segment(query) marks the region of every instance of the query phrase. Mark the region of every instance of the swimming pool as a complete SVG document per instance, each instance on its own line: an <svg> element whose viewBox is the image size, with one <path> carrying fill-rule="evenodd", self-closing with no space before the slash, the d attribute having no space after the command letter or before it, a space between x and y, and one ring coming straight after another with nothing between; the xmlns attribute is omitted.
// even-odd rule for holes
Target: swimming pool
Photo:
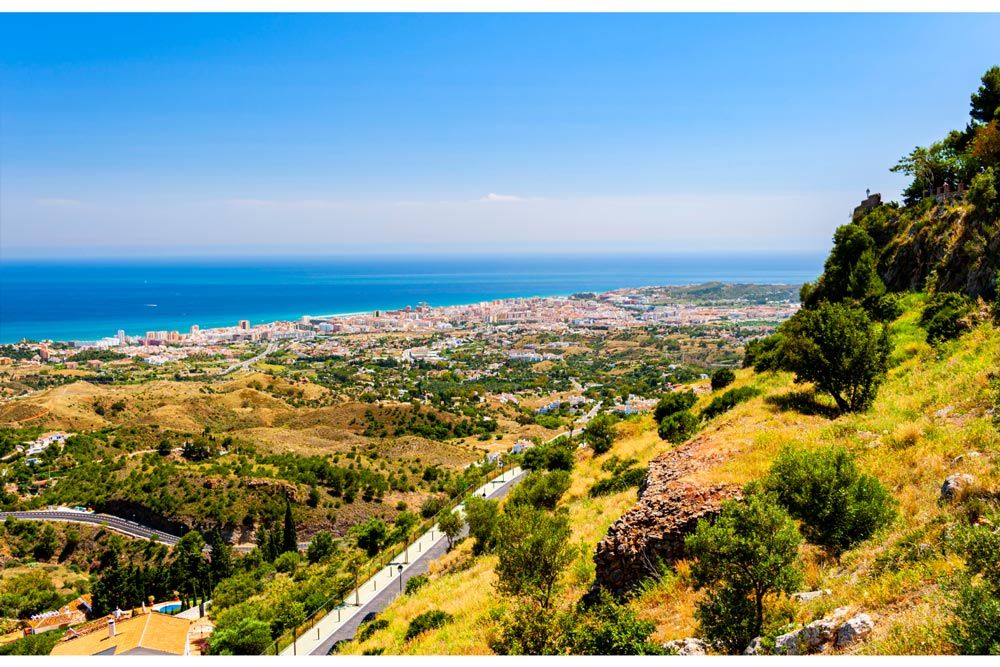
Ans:
<svg viewBox="0 0 1000 667"><path fill-rule="evenodd" d="M153 610L159 612L167 614L174 614L180 611L182 607L181 603L177 601L172 601L170 602L161 603L153 606Z"/></svg>

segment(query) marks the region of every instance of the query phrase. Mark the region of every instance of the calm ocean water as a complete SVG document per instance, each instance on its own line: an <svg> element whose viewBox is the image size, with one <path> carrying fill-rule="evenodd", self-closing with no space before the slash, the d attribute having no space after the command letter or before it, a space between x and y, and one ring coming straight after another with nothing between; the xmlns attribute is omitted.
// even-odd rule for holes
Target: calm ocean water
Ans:
<svg viewBox="0 0 1000 667"><path fill-rule="evenodd" d="M814 279L821 272L823 259L821 255L725 255L623 256L381 257L292 258L54 261L7 261L0 263L0 343L23 339L88 340L115 335L119 328L134 336L149 330L187 330L193 323L205 327L233 325L239 318L259 322L327 314L398 308L424 301L435 307L502 298L556 295L650 285L691 284L710 281L772 283L799 283Z"/></svg>

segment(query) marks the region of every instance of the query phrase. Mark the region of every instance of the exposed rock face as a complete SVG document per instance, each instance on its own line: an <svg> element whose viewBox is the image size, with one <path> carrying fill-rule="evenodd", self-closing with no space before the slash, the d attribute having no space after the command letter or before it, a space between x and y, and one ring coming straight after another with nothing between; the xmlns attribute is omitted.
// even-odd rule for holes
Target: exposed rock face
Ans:
<svg viewBox="0 0 1000 667"><path fill-rule="evenodd" d="M941 500L948 501L954 500L961 492L974 484L975 478L971 475L964 473L959 473L948 476L943 483L941 488L940 495Z"/></svg>
<svg viewBox="0 0 1000 667"><path fill-rule="evenodd" d="M868 614L861 613L853 617L841 626L837 632L835 645L837 649L846 647L857 642L865 639L870 635L874 628L874 622Z"/></svg>
<svg viewBox="0 0 1000 667"><path fill-rule="evenodd" d="M695 441L685 446L662 454L651 462L640 495L640 502L616 521L597 547L594 557L596 568L595 588L603 588L617 595L625 594L645 577L655 573L658 561L668 562L680 558L684 551L684 537L695 529L699 519L714 516L718 511L723 500L738 497L740 489L734 486L718 485L702 488L679 479L702 466L706 460L693 455L699 442Z"/></svg>
<svg viewBox="0 0 1000 667"><path fill-rule="evenodd" d="M663 645L664 648L675 651L678 656L702 656L706 655L708 646L703 640L696 638L687 638L683 639L670 641Z"/></svg>

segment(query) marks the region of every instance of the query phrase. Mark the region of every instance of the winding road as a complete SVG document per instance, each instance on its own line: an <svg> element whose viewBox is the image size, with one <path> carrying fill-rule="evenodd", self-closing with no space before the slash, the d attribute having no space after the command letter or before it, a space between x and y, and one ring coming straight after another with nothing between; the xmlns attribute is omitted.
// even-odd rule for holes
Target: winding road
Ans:
<svg viewBox="0 0 1000 667"><path fill-rule="evenodd" d="M179 542L180 537L128 520L112 515L64 509L47 510L0 512L0 522L11 516L19 520L57 521L105 526L109 529L133 538L148 539L155 536L159 542L172 546Z"/></svg>

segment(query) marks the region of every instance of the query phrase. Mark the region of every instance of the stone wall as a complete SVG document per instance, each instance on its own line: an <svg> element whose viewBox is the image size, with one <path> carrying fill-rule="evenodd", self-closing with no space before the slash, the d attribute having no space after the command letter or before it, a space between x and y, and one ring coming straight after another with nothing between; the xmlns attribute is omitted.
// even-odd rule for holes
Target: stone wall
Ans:
<svg viewBox="0 0 1000 667"><path fill-rule="evenodd" d="M718 458L701 455L699 439L688 444L660 455L651 462L636 506L617 520L597 546L594 557L596 568L595 589L603 588L616 595L625 595L645 578L656 573L658 562L670 562L683 556L685 536L694 530L699 519L715 516L723 500L739 496L740 487L728 485L699 486L680 479L711 462L718 462Z"/></svg>

